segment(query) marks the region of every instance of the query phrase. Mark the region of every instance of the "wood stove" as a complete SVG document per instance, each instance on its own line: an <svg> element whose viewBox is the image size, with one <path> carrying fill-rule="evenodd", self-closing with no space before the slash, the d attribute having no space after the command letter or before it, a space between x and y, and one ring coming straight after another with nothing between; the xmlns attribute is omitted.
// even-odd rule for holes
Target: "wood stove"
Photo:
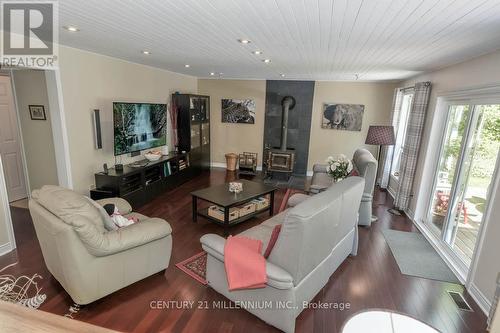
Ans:
<svg viewBox="0 0 500 333"><path fill-rule="evenodd" d="M294 150L287 147L288 114L295 106L296 102L292 96L285 96L281 102L282 108L282 115L281 138L281 144L279 148L269 149L267 160L267 170L271 177L278 177L283 176L288 179L292 174L295 162L295 154Z"/></svg>
<svg viewBox="0 0 500 333"><path fill-rule="evenodd" d="M293 170L295 153L289 150L284 152L280 150L271 150L269 153L269 171L276 172L284 172L291 173Z"/></svg>

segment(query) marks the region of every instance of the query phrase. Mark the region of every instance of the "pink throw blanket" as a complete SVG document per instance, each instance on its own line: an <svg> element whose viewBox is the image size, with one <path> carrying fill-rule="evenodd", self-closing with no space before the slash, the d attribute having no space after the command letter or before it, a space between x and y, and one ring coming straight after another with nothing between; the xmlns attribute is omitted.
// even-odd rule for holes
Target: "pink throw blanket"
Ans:
<svg viewBox="0 0 500 333"><path fill-rule="evenodd" d="M230 291L245 289L249 289L264 288L267 282L266 265L266 261L261 253L263 244L262 241L240 236L229 236L225 243L224 252L224 261L227 278Z"/></svg>

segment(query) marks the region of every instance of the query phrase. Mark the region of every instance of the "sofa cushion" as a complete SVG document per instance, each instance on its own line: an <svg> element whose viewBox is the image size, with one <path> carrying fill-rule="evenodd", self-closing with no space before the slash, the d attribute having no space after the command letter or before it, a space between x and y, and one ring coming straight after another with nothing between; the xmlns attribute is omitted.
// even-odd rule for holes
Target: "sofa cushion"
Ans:
<svg viewBox="0 0 500 333"><path fill-rule="evenodd" d="M291 196L288 201L288 206L290 207L294 207L305 200L309 199L310 197L310 196L303 193L296 193Z"/></svg>
<svg viewBox="0 0 500 333"><path fill-rule="evenodd" d="M272 228L279 224L282 224L285 218L287 210L284 211L268 219L262 223L261 224L261 225L266 226Z"/></svg>
<svg viewBox="0 0 500 333"><path fill-rule="evenodd" d="M284 269L292 275L296 285L328 256L336 245L340 241L355 228L359 206L364 185L364 179L360 177L348 177L309 199L288 210L278 239L268 259L272 263Z"/></svg>
<svg viewBox="0 0 500 333"><path fill-rule="evenodd" d="M41 189L33 191L32 198L38 203L66 223L72 226L79 225L84 221L92 223L97 231L102 233L106 231L101 215L96 207L84 196L74 191L53 185L44 185Z"/></svg>
<svg viewBox="0 0 500 333"><path fill-rule="evenodd" d="M264 254L264 252L268 245L271 238L271 235L274 227L270 227L262 224L253 227L237 235L242 236L243 236L257 240L261 240L263 244L261 252Z"/></svg>

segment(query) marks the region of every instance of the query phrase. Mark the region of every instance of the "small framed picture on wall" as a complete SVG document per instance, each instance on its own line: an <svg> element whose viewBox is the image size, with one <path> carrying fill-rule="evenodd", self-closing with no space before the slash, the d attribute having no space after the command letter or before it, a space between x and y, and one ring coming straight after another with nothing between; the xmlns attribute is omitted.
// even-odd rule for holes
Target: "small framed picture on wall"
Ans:
<svg viewBox="0 0 500 333"><path fill-rule="evenodd" d="M46 120L46 116L44 106L42 105L29 105L29 109L31 118L33 120Z"/></svg>

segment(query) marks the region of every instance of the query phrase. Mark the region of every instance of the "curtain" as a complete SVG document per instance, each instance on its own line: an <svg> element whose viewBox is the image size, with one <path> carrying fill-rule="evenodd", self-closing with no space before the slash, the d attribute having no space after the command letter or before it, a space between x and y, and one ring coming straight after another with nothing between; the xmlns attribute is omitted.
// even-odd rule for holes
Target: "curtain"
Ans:
<svg viewBox="0 0 500 333"><path fill-rule="evenodd" d="M393 155L394 146L382 146L381 152L380 163L381 163L378 167L378 183L381 188L385 189L388 187L392 161ZM399 118L400 113L403 100L403 88L396 88L394 94L392 110L391 115L391 123L394 128L395 133L395 137L397 137L397 133Z"/></svg>
<svg viewBox="0 0 500 333"><path fill-rule="evenodd" d="M402 152L400 164L400 170L399 183L394 202L395 209L404 210L408 207L412 193L413 181L415 173L420 145L429 99L431 88L431 82L420 82L415 85L413 103L410 111L406 134L405 143Z"/></svg>

